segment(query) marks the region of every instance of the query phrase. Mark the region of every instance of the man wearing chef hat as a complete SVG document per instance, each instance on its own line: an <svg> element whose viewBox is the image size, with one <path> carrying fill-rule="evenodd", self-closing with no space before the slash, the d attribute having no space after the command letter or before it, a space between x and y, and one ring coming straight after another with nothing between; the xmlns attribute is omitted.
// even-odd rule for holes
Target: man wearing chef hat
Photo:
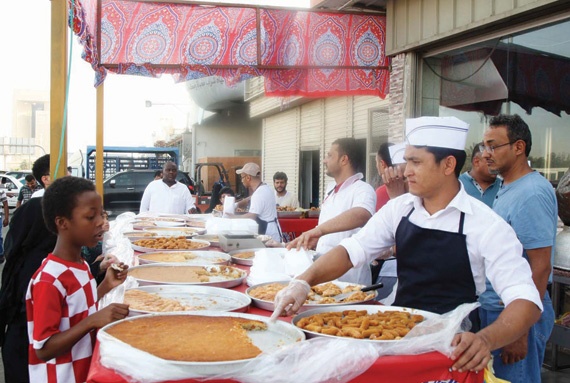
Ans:
<svg viewBox="0 0 570 383"><path fill-rule="evenodd" d="M276 296L274 318L283 313L290 314L298 310L310 290L309 286L335 279L352 267L366 264L393 245L397 248L399 286L394 304L440 313L451 311L461 304L477 302L477 296L485 290L485 278L487 277L507 307L495 322L476 333L466 332L456 335L452 343L456 347L450 357L455 361L452 368L462 371L472 370L477 371L484 369L491 358L490 352L510 343L522 336L540 316L542 305L539 294L533 282L529 263L521 257L522 247L511 227L485 204L468 195L457 179L467 156L464 150L468 124L454 117L425 117L406 120L405 175L410 192L388 202L358 233L344 240L340 244L324 255Z"/></svg>

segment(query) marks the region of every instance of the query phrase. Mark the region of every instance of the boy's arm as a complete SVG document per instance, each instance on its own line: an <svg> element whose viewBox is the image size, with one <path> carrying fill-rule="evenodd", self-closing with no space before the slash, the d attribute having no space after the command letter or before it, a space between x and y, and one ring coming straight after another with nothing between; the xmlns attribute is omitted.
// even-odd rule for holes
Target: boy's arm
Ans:
<svg viewBox="0 0 570 383"><path fill-rule="evenodd" d="M35 351L38 358L45 361L50 360L68 351L82 338L91 331L102 327L112 322L125 318L129 314L128 305L122 304L114 303L87 317L68 330L54 334L46 341L41 349L36 349Z"/></svg>
<svg viewBox="0 0 570 383"><path fill-rule="evenodd" d="M123 283L127 277L128 271L128 266L123 263L109 265L106 270L104 279L97 288L97 296L99 300L106 294L115 287ZM118 270L120 267L121 271Z"/></svg>

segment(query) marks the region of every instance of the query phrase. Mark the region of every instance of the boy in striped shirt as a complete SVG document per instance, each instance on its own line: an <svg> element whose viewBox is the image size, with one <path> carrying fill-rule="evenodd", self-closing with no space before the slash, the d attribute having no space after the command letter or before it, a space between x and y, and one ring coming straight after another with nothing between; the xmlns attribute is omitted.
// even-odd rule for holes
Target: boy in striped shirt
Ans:
<svg viewBox="0 0 570 383"><path fill-rule="evenodd" d="M123 304L111 304L98 312L97 300L115 287L124 282L126 275L126 265L120 265L124 270L119 272L109 267L103 282L97 287L88 265L81 256L81 246L94 246L102 239L104 222L101 197L96 192L93 183L85 179L68 176L57 180L46 190L42 203L44 220L48 229L58 235L54 251L47 257L31 279L26 296L29 343L29 366L30 382L86 382L94 345L96 330L114 321L122 319L128 315L128 306Z"/></svg>

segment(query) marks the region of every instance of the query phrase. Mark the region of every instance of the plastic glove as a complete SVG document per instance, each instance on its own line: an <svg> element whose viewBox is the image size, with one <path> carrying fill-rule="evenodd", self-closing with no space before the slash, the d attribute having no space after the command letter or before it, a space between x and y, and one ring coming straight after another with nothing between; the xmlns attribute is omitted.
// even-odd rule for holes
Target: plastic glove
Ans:
<svg viewBox="0 0 570 383"><path fill-rule="evenodd" d="M293 279L286 288L282 289L275 295L274 304L275 308L270 320L273 322L277 319L277 317L284 313L288 316L296 313L306 300L311 289L310 285L306 281L298 279Z"/></svg>

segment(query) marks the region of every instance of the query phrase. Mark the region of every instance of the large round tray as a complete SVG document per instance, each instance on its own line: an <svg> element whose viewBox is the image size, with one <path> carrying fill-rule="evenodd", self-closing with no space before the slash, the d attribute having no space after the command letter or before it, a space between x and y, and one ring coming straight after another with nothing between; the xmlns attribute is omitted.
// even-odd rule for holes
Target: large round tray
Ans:
<svg viewBox="0 0 570 383"><path fill-rule="evenodd" d="M186 240L189 242L193 242L199 245L200 246L194 249L179 249L153 248L145 247L137 245L133 242L131 242L131 246L135 251L144 252L171 251L193 251L205 248L210 246L210 243L207 241L199 240L195 240L191 239L193 240ZM153 237L149 239L157 239L161 237L159 237Z"/></svg>
<svg viewBox="0 0 570 383"><path fill-rule="evenodd" d="M308 310L295 316L292 321L295 326L303 318L308 317L316 314L328 312L341 312L347 310L366 310L370 315L378 312L395 311L403 311L408 312L411 314L417 314L422 315L427 319L439 317L441 315L423 310L395 306L373 305L357 305L359 306L341 305L343 306L329 307L321 307ZM360 341L378 343L382 343L405 342L409 341L405 337L399 340L377 340L363 339L347 338L323 334L302 329L302 331L306 333L307 338L322 337L341 339L347 339L355 341Z"/></svg>
<svg viewBox="0 0 570 383"><path fill-rule="evenodd" d="M253 261L255 257L245 259L241 258L234 257L235 254L246 252L251 252L251 251L255 252L261 250L266 250L272 252L282 253L282 257L288 250L285 248L252 248L250 249L242 249L230 251L229 254L233 263L238 264L249 266L253 265Z"/></svg>
<svg viewBox="0 0 570 383"><path fill-rule="evenodd" d="M195 265L204 265L208 264L217 265L227 265L230 261L230 256L225 253L217 251L197 251L187 250L185 251L167 251L147 252L138 256L140 264L156 264L181 263ZM195 258L180 262L172 262L168 261L147 259L147 257L151 257L154 255L167 254L165 255L180 254L184 254L187 253L191 253L197 257Z"/></svg>
<svg viewBox="0 0 570 383"><path fill-rule="evenodd" d="M145 228L144 231L153 233L157 236L172 236L177 237L182 236L191 237L197 235L202 234L206 232L206 230L202 228L178 227L171 228L167 227L153 227L151 228Z"/></svg>
<svg viewBox="0 0 570 383"><path fill-rule="evenodd" d="M216 287L230 288L238 286L242 284L247 275L245 271L229 266L203 265L192 265L177 263L170 263L166 264L149 264L137 266L128 269L128 274L136 279L140 285L144 286L145 285L196 285ZM210 281L206 282L190 281L168 281L158 278L144 276L140 277L135 276L137 270L146 268L150 269L155 268L169 268L169 267L173 268L172 270L183 268L195 268L202 267L209 271L219 271L225 269L239 272L240 278L232 278L220 276L210 277Z"/></svg>
<svg viewBox="0 0 570 383"><path fill-rule="evenodd" d="M289 323L279 320L274 322L270 322L269 318L257 315L241 313L204 311L202 312L194 312L163 314L153 314L126 318L103 327L98 333L98 338L100 342L105 342L104 337L109 337L107 330L114 326L125 321L143 320L151 316L189 315L193 315L217 317L236 317L262 321L267 325L267 330L263 331L248 331L247 333L254 345L258 347L263 353L271 353L285 346L301 341L305 340L305 334L298 328ZM244 360L221 362L191 362L167 361L169 365L182 370L181 374L184 370L188 376L211 376L221 374L232 368L241 367L253 359L244 359ZM144 351L133 348L120 341L116 340L112 347L120 354L128 355L132 358L148 358L150 355ZM159 328L149 328L149 337L159 340L161 336ZM184 339L180 339L180 344L184 344ZM119 347L123 350L118 350L114 347ZM103 343L100 345L104 347Z"/></svg>
<svg viewBox="0 0 570 383"><path fill-rule="evenodd" d="M174 299L187 306L202 307L206 308L194 311L210 311L233 312L247 312L248 308L251 303L251 299L246 295L242 293L228 289L216 287L204 286L185 286L163 285L153 285L151 286L141 286L133 289L155 294L163 298ZM140 310L129 308L129 316L140 315L159 312ZM164 314L164 312L159 313Z"/></svg>
<svg viewBox="0 0 570 383"><path fill-rule="evenodd" d="M365 303L369 303L375 299L377 295L377 291L370 291L366 294L373 294L372 297L363 301L353 302L343 302L326 304L310 303L306 303L300 308L299 312L303 312L317 308L329 308L342 306L343 307L363 304ZM255 288L260 287L274 283L279 283L286 285L290 282L284 281L279 281L277 282L272 282L262 283L249 287L246 291L246 295L252 299L253 305L259 308L270 311L274 311L274 302L256 298L250 295L250 291ZM343 289L350 285L357 285L359 284L337 281L333 281L331 282ZM359 286L364 287L364 284ZM327 311L333 311L332 309Z"/></svg>

